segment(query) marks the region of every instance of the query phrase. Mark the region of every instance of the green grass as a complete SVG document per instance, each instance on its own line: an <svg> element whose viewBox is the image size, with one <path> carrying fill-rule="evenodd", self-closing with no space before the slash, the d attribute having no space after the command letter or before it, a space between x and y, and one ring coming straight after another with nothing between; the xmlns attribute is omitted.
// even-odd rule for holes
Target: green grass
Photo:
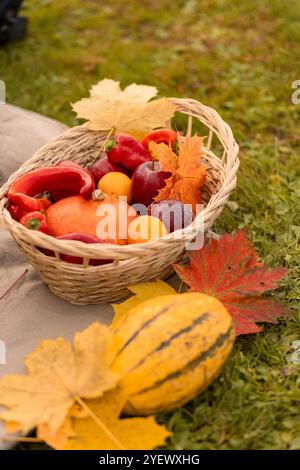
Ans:
<svg viewBox="0 0 300 470"><path fill-rule="evenodd" d="M300 5L298 1L260 0L187 0L135 0L128 2L108 0L104 3L97 1L66 0L62 1L33 0L26 3L26 13L30 20L29 35L22 43L12 45L0 51L0 78L6 81L8 101L52 117L71 125L77 123L68 104L87 94L89 86L104 77L119 79L123 86L134 81L158 86L162 95L196 98L217 109L230 124L240 145L241 164L238 186L231 198L239 204L235 213L226 208L216 226L216 230L231 232L239 227L247 227L261 257L272 265L283 265L291 269L290 277L283 284L278 295L291 305L292 316L275 326L266 326L260 334L239 338L231 357L219 379L194 401L173 413L159 416L159 420L166 423L174 433L167 447L173 449L300 449L300 367L290 362L292 340L300 339L300 271L299 267L300 209L300 138L299 129L300 105L291 105L292 81L299 79L296 63L300 53Z"/></svg>

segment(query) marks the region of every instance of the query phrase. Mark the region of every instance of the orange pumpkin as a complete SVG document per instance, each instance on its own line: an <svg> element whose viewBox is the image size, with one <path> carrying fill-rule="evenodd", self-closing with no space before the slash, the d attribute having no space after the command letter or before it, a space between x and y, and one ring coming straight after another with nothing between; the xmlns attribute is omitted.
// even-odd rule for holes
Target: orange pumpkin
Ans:
<svg viewBox="0 0 300 470"><path fill-rule="evenodd" d="M73 196L63 199L53 204L47 209L46 214L49 234L56 237L64 235L68 233L77 232L84 233L107 241L107 243L116 243L122 245L127 244L127 232L129 224L137 215L133 208L128 205L125 201L111 196L107 196L102 200L96 200L91 199L87 200L80 196Z"/></svg>

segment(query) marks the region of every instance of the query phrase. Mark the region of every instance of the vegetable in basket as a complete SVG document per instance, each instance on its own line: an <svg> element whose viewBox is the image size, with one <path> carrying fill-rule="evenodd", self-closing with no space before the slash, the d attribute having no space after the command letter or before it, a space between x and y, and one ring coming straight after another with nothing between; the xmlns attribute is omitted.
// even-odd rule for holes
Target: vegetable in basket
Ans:
<svg viewBox="0 0 300 470"><path fill-rule="evenodd" d="M39 231L44 233L48 233L48 227L45 215L39 211L36 211L25 214L20 220L20 223L29 229Z"/></svg>
<svg viewBox="0 0 300 470"><path fill-rule="evenodd" d="M149 151L139 142L132 137L126 134L118 134L116 137L108 141L105 148L109 162L121 164L124 167L131 170L135 170L139 165L147 161L152 161Z"/></svg>
<svg viewBox="0 0 300 470"><path fill-rule="evenodd" d="M93 236L78 232L73 232L56 238L62 240L71 240L80 241L87 244L91 244L108 243L105 241ZM83 264L83 258L78 256L70 255L62 253L60 256L61 260L69 263L76 264ZM89 259L89 266L97 266L105 264L112 262L112 260L106 259ZM47 249L41 249L42 252L48 256L54 256L54 251Z"/></svg>
<svg viewBox="0 0 300 470"><path fill-rule="evenodd" d="M10 201L9 201L7 205L7 209L13 219L17 221L21 221L19 220L27 213L23 210L17 205Z"/></svg>
<svg viewBox="0 0 300 470"><path fill-rule="evenodd" d="M148 134L141 139L141 144L148 150L149 150L149 146L148 148L150 142L156 142L157 144L164 143L167 145L171 145L171 146L177 142L177 132L171 129L158 129Z"/></svg>
<svg viewBox="0 0 300 470"><path fill-rule="evenodd" d="M132 201L132 182L130 178L125 174L121 172L114 171L109 173L108 173L102 177L98 184L98 188L103 191L104 194L109 195L116 197L121 197L126 198L129 205Z"/></svg>
<svg viewBox="0 0 300 470"><path fill-rule="evenodd" d="M123 200L111 196L105 195L99 190L99 201L97 190L93 194L93 198L86 199L81 196L74 196L63 199L51 205L46 212L49 234L55 237L59 237L74 232L78 232L100 238L108 243L127 244L127 224L137 216L136 211Z"/></svg>
<svg viewBox="0 0 300 470"><path fill-rule="evenodd" d="M71 164L66 162L59 165L50 167L41 167L24 174L14 181L10 187L7 194L8 199L25 212L39 211L42 209L47 209L51 203L48 198L52 198L55 194L60 197L67 194L68 196L78 194L85 198L89 197L94 189L95 185L93 177L90 172L76 164ZM44 195L49 192L47 199Z"/></svg>

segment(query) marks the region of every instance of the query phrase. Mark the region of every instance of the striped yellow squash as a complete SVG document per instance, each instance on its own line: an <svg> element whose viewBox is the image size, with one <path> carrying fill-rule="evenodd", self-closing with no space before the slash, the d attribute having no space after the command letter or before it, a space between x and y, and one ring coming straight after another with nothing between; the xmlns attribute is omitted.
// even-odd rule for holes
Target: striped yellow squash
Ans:
<svg viewBox="0 0 300 470"><path fill-rule="evenodd" d="M178 295L167 295L148 300L131 309L115 326L115 335L117 352L112 366L114 371L122 375L121 386L129 397L125 412L131 415L145 415L172 409L184 404L209 385L219 373L232 348L235 336L232 320L224 306L215 298L199 293L185 293Z"/></svg>

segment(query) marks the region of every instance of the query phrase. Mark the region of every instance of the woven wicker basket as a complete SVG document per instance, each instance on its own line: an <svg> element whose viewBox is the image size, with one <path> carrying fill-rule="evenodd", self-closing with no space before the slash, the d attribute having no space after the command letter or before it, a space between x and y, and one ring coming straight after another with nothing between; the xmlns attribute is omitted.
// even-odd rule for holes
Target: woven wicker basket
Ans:
<svg viewBox="0 0 300 470"><path fill-rule="evenodd" d="M141 244L123 246L107 244L87 244L77 241L61 241L37 231L29 230L12 219L5 207L7 200L5 196L10 185L18 176L35 168L55 164L64 159L70 159L87 167L99 158L99 149L106 136L102 133L90 131L84 126L72 128L47 144L38 151L14 173L0 191L0 220L4 227L9 230L16 242L52 292L62 298L76 304L96 304L121 300L129 295L126 286L143 281L147 281L165 277L172 272L172 265L183 257L187 243L193 240L199 230L203 231L203 217L205 232L209 229L222 210L236 184L236 173L239 165L238 148L230 128L221 118L217 112L195 100L169 98L177 107L177 112L187 115L189 132L194 118L200 121L208 128L207 146L203 149L204 159L209 168L207 181L202 194L205 205L204 213L200 214L190 226L160 239ZM60 260L60 253L83 257L83 265L66 263ZM99 266L89 266L89 259L105 259L114 260L111 263ZM219 157L211 149L213 138L218 139L222 149ZM37 247L52 249L55 253L55 257L46 256Z"/></svg>

